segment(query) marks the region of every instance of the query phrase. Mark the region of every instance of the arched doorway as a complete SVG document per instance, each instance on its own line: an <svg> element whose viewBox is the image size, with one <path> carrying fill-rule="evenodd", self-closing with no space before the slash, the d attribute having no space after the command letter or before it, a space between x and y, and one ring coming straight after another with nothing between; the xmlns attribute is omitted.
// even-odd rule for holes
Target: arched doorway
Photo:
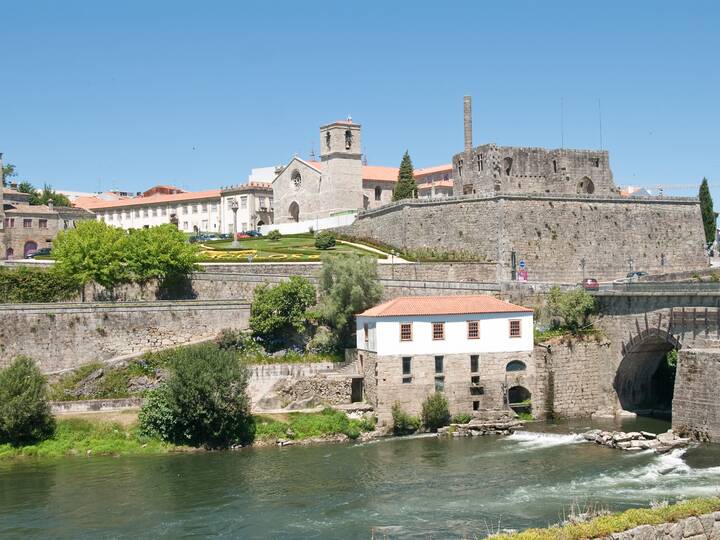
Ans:
<svg viewBox="0 0 720 540"><path fill-rule="evenodd" d="M24 246L23 254L24 258L28 258L29 255L33 254L37 251L38 247L36 242L32 241L27 241Z"/></svg>
<svg viewBox="0 0 720 540"><path fill-rule="evenodd" d="M6 250L5 255L5 259L8 260L12 260L14 257L14 249L10 247L9 246Z"/></svg>
<svg viewBox="0 0 720 540"><path fill-rule="evenodd" d="M290 205L289 210L290 218L292 221L299 222L299 206L297 202L293 201Z"/></svg>
<svg viewBox="0 0 720 540"><path fill-rule="evenodd" d="M522 386L514 386L509 388L507 393L508 405L517 413L530 413L531 409L531 394L529 390Z"/></svg>
<svg viewBox="0 0 720 540"><path fill-rule="evenodd" d="M615 376L614 387L622 408L640 415L669 419L671 415L677 352L682 346L673 336L664 331L656 329L650 329L641 333L635 340L631 348L626 350Z"/></svg>
<svg viewBox="0 0 720 540"><path fill-rule="evenodd" d="M594 184L589 177L583 177L580 181L577 186L577 194L593 194L595 190Z"/></svg>

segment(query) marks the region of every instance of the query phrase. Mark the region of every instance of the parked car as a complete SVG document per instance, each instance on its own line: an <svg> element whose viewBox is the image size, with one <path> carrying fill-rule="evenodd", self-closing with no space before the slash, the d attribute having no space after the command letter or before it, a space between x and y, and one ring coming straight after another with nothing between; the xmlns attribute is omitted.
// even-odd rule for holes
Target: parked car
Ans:
<svg viewBox="0 0 720 540"><path fill-rule="evenodd" d="M32 253L28 254L27 258L31 259L40 256L50 255L51 251L51 248L45 247L46 248L41 248Z"/></svg>
<svg viewBox="0 0 720 540"><path fill-rule="evenodd" d="M632 281L636 281L642 276L648 275L647 274L647 272L641 271L635 271L628 273L626 277Z"/></svg>
<svg viewBox="0 0 720 540"><path fill-rule="evenodd" d="M249 231L248 231L245 233L251 237L261 237L262 235L259 231L253 230Z"/></svg>
<svg viewBox="0 0 720 540"><path fill-rule="evenodd" d="M583 289L588 290L599 290L599 284L596 278L585 278L581 283Z"/></svg>
<svg viewBox="0 0 720 540"><path fill-rule="evenodd" d="M224 240L232 240L232 234L230 233L222 233L224 234L220 234L220 238Z"/></svg>

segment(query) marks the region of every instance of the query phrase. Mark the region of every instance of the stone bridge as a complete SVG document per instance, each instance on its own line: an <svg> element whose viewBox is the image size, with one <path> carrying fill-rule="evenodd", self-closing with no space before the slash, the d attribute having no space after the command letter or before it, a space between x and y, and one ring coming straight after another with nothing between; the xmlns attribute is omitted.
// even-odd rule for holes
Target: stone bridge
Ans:
<svg viewBox="0 0 720 540"><path fill-rule="evenodd" d="M720 349L720 283L644 283L640 284L628 284L595 293L602 316L598 324L609 340L608 360L600 370L601 383L612 388L611 394L617 401L602 404L599 408L622 409L642 413L668 413L671 402L673 416L684 416L676 409L693 397L688 395L678 396L677 391L682 388L684 393L692 393L693 389L684 378L688 373L679 365L674 387L666 372L660 369L668 351ZM700 381L704 378L700 373L694 380ZM716 377L714 371L707 376Z"/></svg>

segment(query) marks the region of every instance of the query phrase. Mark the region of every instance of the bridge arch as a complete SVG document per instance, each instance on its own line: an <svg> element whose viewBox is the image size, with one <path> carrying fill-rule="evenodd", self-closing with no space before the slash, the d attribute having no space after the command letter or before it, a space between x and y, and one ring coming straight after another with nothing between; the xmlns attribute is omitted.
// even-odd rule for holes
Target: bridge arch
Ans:
<svg viewBox="0 0 720 540"><path fill-rule="evenodd" d="M614 387L623 410L635 412L640 415L669 417L672 404L675 371L673 366L668 363L668 354L682 348L682 343L670 332L657 328L646 328L638 333L623 349L623 356L615 375Z"/></svg>

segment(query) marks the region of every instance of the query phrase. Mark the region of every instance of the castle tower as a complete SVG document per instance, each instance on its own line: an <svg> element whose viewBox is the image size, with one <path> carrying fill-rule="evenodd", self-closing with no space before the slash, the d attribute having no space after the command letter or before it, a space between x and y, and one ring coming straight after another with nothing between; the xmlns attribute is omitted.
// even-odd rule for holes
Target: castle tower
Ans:
<svg viewBox="0 0 720 540"><path fill-rule="evenodd" d="M320 131L320 157L322 164L322 173L319 195L323 214L328 215L349 210L363 209L361 125L354 123L349 116L346 121L340 121L321 126Z"/></svg>

